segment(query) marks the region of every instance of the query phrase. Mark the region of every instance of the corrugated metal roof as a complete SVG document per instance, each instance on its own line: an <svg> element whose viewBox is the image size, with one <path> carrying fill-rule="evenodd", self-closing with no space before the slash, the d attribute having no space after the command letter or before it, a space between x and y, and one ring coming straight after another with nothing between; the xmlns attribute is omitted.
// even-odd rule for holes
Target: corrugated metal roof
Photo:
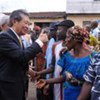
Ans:
<svg viewBox="0 0 100 100"><path fill-rule="evenodd" d="M49 18L61 18L66 17L66 12L41 12L37 13L30 13L30 17L35 19L42 18L40 19Z"/></svg>
<svg viewBox="0 0 100 100"><path fill-rule="evenodd" d="M65 18L66 16L66 12L34 12L32 13L28 13L30 14L30 18L39 19L39 18L43 19L48 18ZM10 15L10 13L6 13L4 14Z"/></svg>

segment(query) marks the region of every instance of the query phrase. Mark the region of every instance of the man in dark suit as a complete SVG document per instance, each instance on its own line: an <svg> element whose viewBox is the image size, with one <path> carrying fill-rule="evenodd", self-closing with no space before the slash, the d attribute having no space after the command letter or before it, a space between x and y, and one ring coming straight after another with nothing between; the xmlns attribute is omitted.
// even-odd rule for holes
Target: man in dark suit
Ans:
<svg viewBox="0 0 100 100"><path fill-rule="evenodd" d="M41 47L43 46L43 42L46 42L48 39L46 34L41 33L39 37L31 46L27 48L23 48L23 45L20 39L20 36L25 35L27 32L29 28L30 21L29 19L29 15L26 11L22 10L16 10L12 12L10 16L10 29L7 30L9 31L0 34L0 100L25 100L24 96L25 90L24 91L25 87L24 84L25 78L25 74L27 70L28 72L28 61L34 58L36 55L37 54L42 51Z"/></svg>

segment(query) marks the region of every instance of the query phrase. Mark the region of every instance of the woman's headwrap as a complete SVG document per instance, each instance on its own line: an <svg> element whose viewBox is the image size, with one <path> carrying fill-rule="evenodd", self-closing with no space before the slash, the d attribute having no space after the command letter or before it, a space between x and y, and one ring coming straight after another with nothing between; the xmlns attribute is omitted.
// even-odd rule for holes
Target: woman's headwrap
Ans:
<svg viewBox="0 0 100 100"><path fill-rule="evenodd" d="M76 27L73 27L73 33L72 31L73 38L77 40L82 43L86 40L86 42L89 38L89 32L85 30L85 29L78 26L74 26Z"/></svg>

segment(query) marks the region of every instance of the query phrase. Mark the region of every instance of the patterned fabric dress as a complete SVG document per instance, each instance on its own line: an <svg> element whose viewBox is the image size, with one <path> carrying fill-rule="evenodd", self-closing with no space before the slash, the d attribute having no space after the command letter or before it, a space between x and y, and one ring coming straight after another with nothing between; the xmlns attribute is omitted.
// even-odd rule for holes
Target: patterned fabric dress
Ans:
<svg viewBox="0 0 100 100"><path fill-rule="evenodd" d="M79 80L83 81L83 75L86 71L87 70L89 65L90 65L90 61L91 61L90 55L89 55L85 57L79 58L75 58L68 52L62 56L58 62L58 66L59 64L63 69L64 70L63 73L67 72L66 71L70 72L73 76L75 78ZM74 97L74 100L77 100L77 96L78 97L81 90L81 87L83 86L78 85L76 86L72 85L67 81L65 82L64 83L64 100L73 100Z"/></svg>
<svg viewBox="0 0 100 100"><path fill-rule="evenodd" d="M92 60L92 62L88 69L84 75L84 78L86 82L91 82L89 83L93 84L91 91L91 100L100 100L100 52L96 54Z"/></svg>

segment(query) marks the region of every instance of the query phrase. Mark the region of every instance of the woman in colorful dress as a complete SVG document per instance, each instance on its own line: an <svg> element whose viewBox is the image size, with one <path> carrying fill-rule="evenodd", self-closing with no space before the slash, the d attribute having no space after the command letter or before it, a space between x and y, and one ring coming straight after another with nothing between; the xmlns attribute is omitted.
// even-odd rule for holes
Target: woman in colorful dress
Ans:
<svg viewBox="0 0 100 100"><path fill-rule="evenodd" d="M65 50L65 49L63 50L64 53L62 55L59 61L58 62L59 67L62 69L62 74L59 78L55 78L47 80L40 80L36 86L40 88L46 84L56 83L63 82L64 82L64 100L77 100L78 95L79 96L82 86L82 85L84 81L83 76L86 71L87 70L89 65L90 65L91 58L93 55L93 51L86 46L86 40L88 40L88 32L86 31L82 28L75 26L74 28L70 28L67 33L66 36L66 43L67 49ZM64 52L65 51L66 51L68 52ZM84 45L85 43L85 47Z"/></svg>

